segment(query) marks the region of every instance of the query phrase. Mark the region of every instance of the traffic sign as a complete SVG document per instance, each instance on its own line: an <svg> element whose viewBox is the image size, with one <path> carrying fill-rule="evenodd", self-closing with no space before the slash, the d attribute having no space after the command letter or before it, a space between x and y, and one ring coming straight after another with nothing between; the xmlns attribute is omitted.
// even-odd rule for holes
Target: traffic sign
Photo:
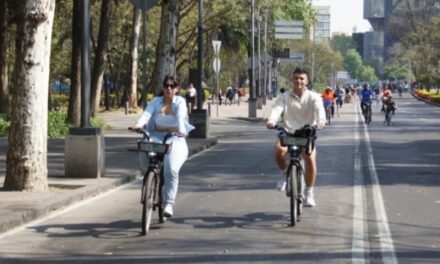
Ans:
<svg viewBox="0 0 440 264"><path fill-rule="evenodd" d="M221 62L219 58L217 57L215 57L213 62L213 66L215 73L219 74L221 66Z"/></svg>
<svg viewBox="0 0 440 264"><path fill-rule="evenodd" d="M303 21L282 21L278 20L280 21L275 21L275 39L302 39L303 37L303 28L304 24Z"/></svg>
<svg viewBox="0 0 440 264"><path fill-rule="evenodd" d="M215 56L218 57L219 55L221 45L221 41L215 40L212 41L212 42L214 50Z"/></svg>
<svg viewBox="0 0 440 264"><path fill-rule="evenodd" d="M160 0L130 0L131 2L135 7L144 11L146 11L150 9L156 5L159 1Z"/></svg>

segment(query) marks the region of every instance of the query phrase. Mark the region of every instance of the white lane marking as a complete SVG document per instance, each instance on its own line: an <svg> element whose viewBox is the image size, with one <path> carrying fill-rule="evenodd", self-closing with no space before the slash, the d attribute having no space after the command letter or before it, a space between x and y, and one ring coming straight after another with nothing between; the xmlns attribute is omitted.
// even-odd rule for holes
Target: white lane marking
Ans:
<svg viewBox="0 0 440 264"><path fill-rule="evenodd" d="M372 187L374 206L375 210L378 233L377 237L379 237L380 246L382 257L382 261L386 264L390 263L397 264L397 259L395 254L393 240L390 232L386 213L382 194L380 184L376 170L375 165L373 153L368 132L367 125L363 121L364 136L367 149L368 165L369 171Z"/></svg>
<svg viewBox="0 0 440 264"><path fill-rule="evenodd" d="M0 234L0 240L6 237L10 236L26 229L32 226L34 226L61 215L71 211L75 209L85 205L109 195L122 189L138 183L142 180L137 178L136 180L123 184L115 188L99 194L91 198L85 198L85 200L75 203L67 207L57 210L56 210L48 215L33 221L24 224L2 234Z"/></svg>
<svg viewBox="0 0 440 264"><path fill-rule="evenodd" d="M359 106L358 102L355 106L355 126L354 133L355 131L354 140L355 147L354 160L354 199L353 222L352 251L352 263L357 264L365 264L364 231L364 227L363 196L363 177L361 159L360 146L359 123Z"/></svg>

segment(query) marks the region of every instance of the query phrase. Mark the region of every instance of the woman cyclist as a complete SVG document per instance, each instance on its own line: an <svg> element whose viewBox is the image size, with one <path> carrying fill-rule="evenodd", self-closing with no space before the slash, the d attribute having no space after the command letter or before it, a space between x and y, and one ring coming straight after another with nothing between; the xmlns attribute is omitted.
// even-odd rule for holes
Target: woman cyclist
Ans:
<svg viewBox="0 0 440 264"><path fill-rule="evenodd" d="M155 142L162 143L164 138L167 133L173 133L173 136L168 139L168 142L172 144L171 152L165 156L164 163L164 195L163 200L164 216L169 217L173 217L173 208L178 188L179 173L180 169L188 157L188 148L185 137L194 127L189 124L186 120L188 113L186 102L184 98L176 94L179 86L176 78L171 76L166 76L163 82L163 90L159 96L153 98L137 122L132 128L137 129L145 128L150 134L150 139Z"/></svg>

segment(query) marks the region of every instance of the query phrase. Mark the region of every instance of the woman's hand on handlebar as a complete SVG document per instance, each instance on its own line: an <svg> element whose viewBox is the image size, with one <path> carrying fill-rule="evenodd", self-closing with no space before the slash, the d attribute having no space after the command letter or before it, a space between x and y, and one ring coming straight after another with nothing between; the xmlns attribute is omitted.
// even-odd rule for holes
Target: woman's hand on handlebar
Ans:
<svg viewBox="0 0 440 264"><path fill-rule="evenodd" d="M141 128L135 125L128 127L128 130L132 132L137 132L137 133L141 132Z"/></svg>

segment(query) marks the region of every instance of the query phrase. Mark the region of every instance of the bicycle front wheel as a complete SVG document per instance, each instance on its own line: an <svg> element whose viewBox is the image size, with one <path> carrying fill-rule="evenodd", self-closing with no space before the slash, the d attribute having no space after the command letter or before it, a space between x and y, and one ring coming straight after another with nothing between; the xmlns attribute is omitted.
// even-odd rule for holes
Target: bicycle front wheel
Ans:
<svg viewBox="0 0 440 264"><path fill-rule="evenodd" d="M151 171L149 172L148 172L143 181L142 192L142 233L143 235L147 235L149 231L151 223L153 209L154 203L154 198L156 182L156 177L155 172Z"/></svg>
<svg viewBox="0 0 440 264"><path fill-rule="evenodd" d="M298 220L298 180L297 176L298 172L298 168L296 166L292 166L288 176L288 181L290 192L290 197L289 195L290 201L290 208L291 226L295 226L295 225Z"/></svg>

